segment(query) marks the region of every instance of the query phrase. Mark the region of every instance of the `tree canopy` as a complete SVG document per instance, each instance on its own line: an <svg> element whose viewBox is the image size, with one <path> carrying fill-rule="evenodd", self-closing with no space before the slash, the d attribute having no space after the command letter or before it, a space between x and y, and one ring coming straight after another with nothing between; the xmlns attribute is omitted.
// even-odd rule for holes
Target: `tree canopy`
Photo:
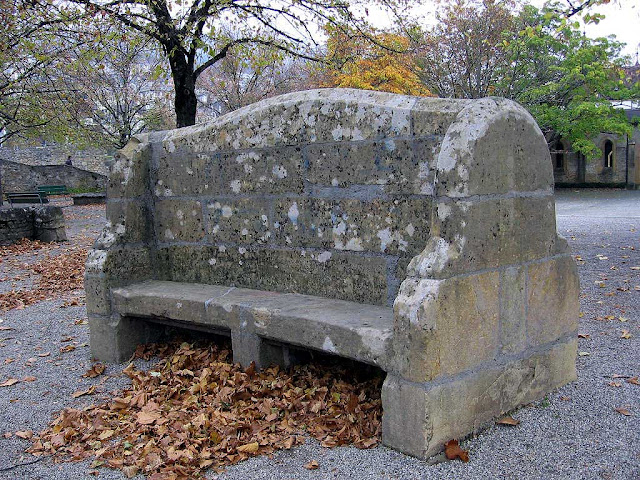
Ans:
<svg viewBox="0 0 640 480"><path fill-rule="evenodd" d="M632 128L621 109L615 107L618 101L640 98L640 86L625 83L624 58L620 58L621 44L610 38L589 39L581 32L579 23L568 19L563 3L553 2L540 9L526 4L513 14L514 4L508 0L455 0L443 5L438 13L439 24L424 33L423 50L419 60L422 80L429 89L441 96L472 98L494 95L513 99L524 105L536 119L550 143L561 137L569 141L574 150L588 157L596 157L599 151L593 140L599 132L622 134L629 133Z"/></svg>
<svg viewBox="0 0 640 480"><path fill-rule="evenodd" d="M267 2L258 0L53 0L18 0L41 10L52 8L65 11L66 16L83 16L100 19L123 25L155 41L167 59L174 86L176 122L178 127L195 124L197 110L196 81L203 72L223 59L237 47L242 45L265 46L293 56L312 58L308 52L310 47L319 43L318 26L330 25L340 29L350 28L364 33L366 10L358 9L360 2L340 0L276 0ZM393 9L408 0L377 0L380 5Z"/></svg>

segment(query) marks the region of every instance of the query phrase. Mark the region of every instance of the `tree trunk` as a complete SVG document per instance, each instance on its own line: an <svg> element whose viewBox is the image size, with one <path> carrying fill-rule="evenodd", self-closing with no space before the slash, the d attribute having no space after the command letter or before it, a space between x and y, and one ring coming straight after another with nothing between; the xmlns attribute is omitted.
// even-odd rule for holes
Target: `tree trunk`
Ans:
<svg viewBox="0 0 640 480"><path fill-rule="evenodd" d="M174 105L176 117L176 124L177 128L194 125L196 121L197 99L195 89L196 78L193 66L188 63L184 58L179 55L174 55L170 60L172 74L175 90L175 100Z"/></svg>

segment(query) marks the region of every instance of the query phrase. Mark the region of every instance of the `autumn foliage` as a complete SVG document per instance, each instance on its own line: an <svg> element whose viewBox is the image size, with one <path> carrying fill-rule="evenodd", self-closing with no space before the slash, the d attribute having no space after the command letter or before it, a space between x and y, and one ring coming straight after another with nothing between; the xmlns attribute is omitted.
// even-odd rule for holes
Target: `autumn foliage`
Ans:
<svg viewBox="0 0 640 480"><path fill-rule="evenodd" d="M333 66L326 71L325 86L363 89L418 96L432 96L431 92L424 86L414 71L414 61L410 48L410 43L408 38L398 34L385 32L374 35L369 39L357 34L349 35L342 31L328 29L329 37L327 42L328 56Z"/></svg>
<svg viewBox="0 0 640 480"><path fill-rule="evenodd" d="M34 437L30 451L36 455L55 454L74 460L94 458L93 467L104 466L121 469L129 478L141 472L153 479L192 478L206 468L219 468L236 463L254 455L267 454L303 443L306 436L314 437L327 447L349 444L366 449L379 443L381 426L380 376L357 382L347 376L343 367L298 366L286 372L275 366L258 372L253 365L246 370L228 361L229 349L212 345L198 348L188 342L179 345L139 347L137 356L147 358L154 354L162 356L161 361L149 371L138 370L131 364L123 371L132 380L132 386L108 402L79 409L65 409L39 437Z"/></svg>

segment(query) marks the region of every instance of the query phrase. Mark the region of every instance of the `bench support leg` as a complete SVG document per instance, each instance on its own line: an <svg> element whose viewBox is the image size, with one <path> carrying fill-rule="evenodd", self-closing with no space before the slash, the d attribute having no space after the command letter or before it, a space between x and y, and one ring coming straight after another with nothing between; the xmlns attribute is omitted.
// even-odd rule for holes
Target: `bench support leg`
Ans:
<svg viewBox="0 0 640 480"><path fill-rule="evenodd" d="M110 316L94 314L89 314L91 356L105 362L122 362L128 360L135 351L138 345L158 341L163 330L150 325L141 319L134 319L114 314Z"/></svg>
<svg viewBox="0 0 640 480"><path fill-rule="evenodd" d="M274 344L269 343L257 335L245 330L233 330L231 334L234 363L239 363L246 368L254 361L257 368L264 368L273 365L278 365L286 368L285 353L282 347Z"/></svg>

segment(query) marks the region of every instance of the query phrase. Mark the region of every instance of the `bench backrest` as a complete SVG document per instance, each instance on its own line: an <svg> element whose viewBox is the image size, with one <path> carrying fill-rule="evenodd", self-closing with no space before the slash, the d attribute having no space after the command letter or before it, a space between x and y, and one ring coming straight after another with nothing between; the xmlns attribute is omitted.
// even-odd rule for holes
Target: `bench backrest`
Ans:
<svg viewBox="0 0 640 480"><path fill-rule="evenodd" d="M544 190L542 202L531 202L532 209L548 208L552 174L544 141L533 119L514 102L490 99L471 101L412 97L347 89L328 89L293 93L260 102L203 125L139 136L124 149L112 170L108 189L110 232L122 243L146 244L150 269L142 268L150 278L303 293L381 305L392 305L412 259L422 252L429 241L441 242L433 248L451 249L451 260L462 247L462 214L455 210L447 221L448 205L441 199L481 194L505 194L526 184L524 190ZM518 231L513 224L481 233L487 242L515 242ZM555 222L540 227L547 252L555 238ZM490 252L467 260L463 268L471 268ZM484 141L469 152L463 150L481 134Z"/></svg>

